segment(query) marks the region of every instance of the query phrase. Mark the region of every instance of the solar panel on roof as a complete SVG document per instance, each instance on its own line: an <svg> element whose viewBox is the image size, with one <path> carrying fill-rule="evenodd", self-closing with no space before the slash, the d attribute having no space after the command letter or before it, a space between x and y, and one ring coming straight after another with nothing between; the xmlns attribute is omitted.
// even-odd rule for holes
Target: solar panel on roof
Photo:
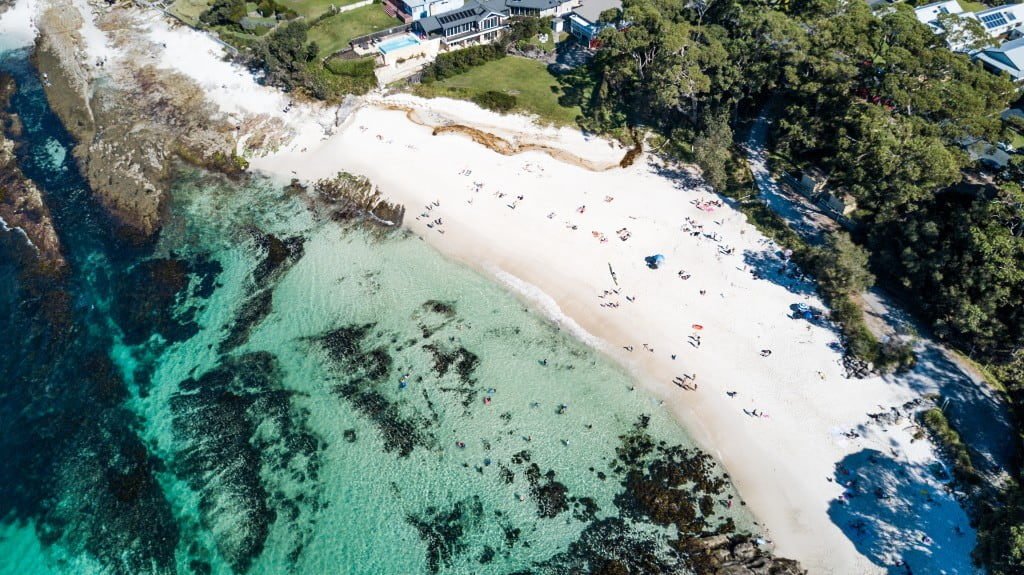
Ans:
<svg viewBox="0 0 1024 575"><path fill-rule="evenodd" d="M452 14L445 14L437 17L441 23L445 24L459 20L468 16L474 12L471 10L465 10Z"/></svg>
<svg viewBox="0 0 1024 575"><path fill-rule="evenodd" d="M990 29L1007 24L1007 20L1002 12L996 12L998 13L985 15L980 18L985 27Z"/></svg>

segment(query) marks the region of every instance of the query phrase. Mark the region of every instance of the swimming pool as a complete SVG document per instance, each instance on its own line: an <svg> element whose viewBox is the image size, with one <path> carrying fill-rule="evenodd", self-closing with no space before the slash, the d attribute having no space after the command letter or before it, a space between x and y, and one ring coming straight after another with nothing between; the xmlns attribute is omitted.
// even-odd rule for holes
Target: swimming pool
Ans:
<svg viewBox="0 0 1024 575"><path fill-rule="evenodd" d="M405 34L405 35L387 40L378 45L380 52L385 54L414 45L419 44L419 40L412 34Z"/></svg>

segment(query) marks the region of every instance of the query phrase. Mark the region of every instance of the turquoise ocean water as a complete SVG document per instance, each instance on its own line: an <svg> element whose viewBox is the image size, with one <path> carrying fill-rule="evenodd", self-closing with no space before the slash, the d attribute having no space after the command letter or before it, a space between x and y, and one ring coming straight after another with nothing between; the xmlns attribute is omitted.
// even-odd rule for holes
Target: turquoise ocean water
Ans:
<svg viewBox="0 0 1024 575"><path fill-rule="evenodd" d="M1 243L0 283L13 288L2 298L5 392L0 398L0 447L8 458L0 478L0 573L583 573L629 567L634 573L692 569L682 539L719 530L750 532L752 523L712 460L694 450L685 434L655 400L633 389L629 376L483 277L444 259L412 235L323 217L300 195L268 181L231 182L195 173L181 173L172 192L169 220L158 241L142 248L124 245L113 233L71 163L70 142L48 110L24 54L8 55L2 64L22 85L14 107L26 121L22 168L44 188L71 263L68 280L41 288L25 278L14 247ZM57 313L36 303L39 290L60 295Z"/></svg>

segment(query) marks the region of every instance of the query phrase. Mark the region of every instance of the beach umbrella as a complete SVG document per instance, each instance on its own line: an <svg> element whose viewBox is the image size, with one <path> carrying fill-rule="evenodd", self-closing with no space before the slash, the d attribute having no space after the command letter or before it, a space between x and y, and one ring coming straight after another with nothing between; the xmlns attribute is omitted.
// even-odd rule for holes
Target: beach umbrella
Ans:
<svg viewBox="0 0 1024 575"><path fill-rule="evenodd" d="M663 255L659 254L654 255L645 257L645 262L649 268L654 269L658 269L659 265L663 263L665 259Z"/></svg>

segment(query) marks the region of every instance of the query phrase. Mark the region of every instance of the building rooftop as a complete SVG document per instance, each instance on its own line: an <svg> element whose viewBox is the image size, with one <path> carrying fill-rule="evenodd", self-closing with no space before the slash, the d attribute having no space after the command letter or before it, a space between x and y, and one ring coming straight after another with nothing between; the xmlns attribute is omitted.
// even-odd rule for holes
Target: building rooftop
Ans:
<svg viewBox="0 0 1024 575"><path fill-rule="evenodd" d="M974 57L992 66L1006 72L1016 80L1024 80L1024 38L1020 38L1003 44L996 48L987 48L977 53Z"/></svg>
<svg viewBox="0 0 1024 575"><path fill-rule="evenodd" d="M965 12L957 0L941 0L943 1L934 2L918 7L914 9L917 19L923 23L934 25L939 16L945 14L960 14Z"/></svg>
<svg viewBox="0 0 1024 575"><path fill-rule="evenodd" d="M1024 5L1016 4L1008 4L976 12L974 15L981 23L988 30L1021 21L1024 17Z"/></svg>
<svg viewBox="0 0 1024 575"><path fill-rule="evenodd" d="M505 0L504 4L510 8L514 7L532 10L547 10L561 5L570 0Z"/></svg>
<svg viewBox="0 0 1024 575"><path fill-rule="evenodd" d="M583 4L572 12L591 23L595 23L599 20L600 14L607 10L615 8L621 10L622 8L622 0L583 0Z"/></svg>
<svg viewBox="0 0 1024 575"><path fill-rule="evenodd" d="M445 28L451 28L461 25L476 22L493 13L503 13L505 9L505 0L469 0L461 8L419 20L418 23L426 34L442 33Z"/></svg>

